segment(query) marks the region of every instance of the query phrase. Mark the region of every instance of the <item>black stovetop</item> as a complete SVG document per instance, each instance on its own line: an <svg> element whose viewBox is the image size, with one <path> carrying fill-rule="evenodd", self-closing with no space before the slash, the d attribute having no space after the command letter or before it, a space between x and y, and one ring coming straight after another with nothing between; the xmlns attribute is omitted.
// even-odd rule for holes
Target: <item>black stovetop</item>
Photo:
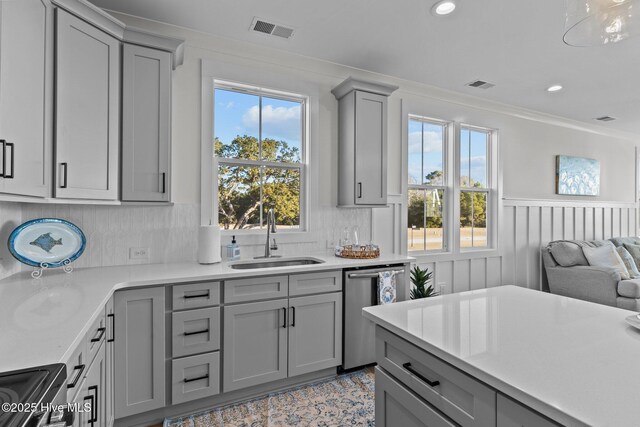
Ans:
<svg viewBox="0 0 640 427"><path fill-rule="evenodd" d="M35 404L39 407L43 404L51 403L66 380L66 366L62 364L54 364L45 366L0 373L0 405L5 403L28 404ZM0 427L19 427L26 426L32 417L32 413L28 411L6 412L0 408ZM17 409L23 409L20 405Z"/></svg>

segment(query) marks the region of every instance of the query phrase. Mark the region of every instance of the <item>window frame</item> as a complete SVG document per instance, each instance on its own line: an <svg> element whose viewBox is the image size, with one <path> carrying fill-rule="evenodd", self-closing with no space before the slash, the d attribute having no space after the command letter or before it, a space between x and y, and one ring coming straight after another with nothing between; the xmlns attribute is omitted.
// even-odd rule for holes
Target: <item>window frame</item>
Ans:
<svg viewBox="0 0 640 427"><path fill-rule="evenodd" d="M407 121L407 130L411 121L418 121L422 123L422 136L424 144L424 123L435 125L442 126L443 130L442 152L443 172L443 181L441 185L421 184L409 184L409 172L407 167L406 181L407 185L407 201L409 196L409 191L414 190L443 190L442 211L442 224L443 236L441 249L427 249L410 251L408 246L409 238L407 235L407 251L413 254L424 254L445 253L449 252L450 244L450 202L452 191L451 178L449 161L450 157L449 149L451 137L451 129L452 123L444 120L427 117L415 114L409 114ZM424 151L423 149L422 165L424 165ZM424 166L422 166L422 173L424 173ZM409 153L407 149L407 159Z"/></svg>
<svg viewBox="0 0 640 427"><path fill-rule="evenodd" d="M220 165L257 167L264 168L289 169L298 170L300 178L300 214L299 227L290 229L282 228L277 231L284 233L306 233L308 229L308 200L309 136L309 96L242 83L232 82L227 80L213 79L211 96L213 109L211 118L212 128L212 143L215 139L215 90L219 89L259 96L259 120L258 139L262 141L262 97L294 102L300 102L301 110L301 136L300 163L292 163L218 157L212 149L213 158L211 175L212 183L212 201L210 225L219 225L218 202L218 173ZM263 234L265 229L263 225L264 215L261 203L260 210L260 227L245 229L227 229L220 227L221 235L242 235ZM261 199L262 197L262 186L261 182Z"/></svg>
<svg viewBox="0 0 640 427"><path fill-rule="evenodd" d="M458 220L454 228L453 244L457 253L467 253L493 251L498 249L498 197L499 170L497 150L498 130L492 128L462 123L455 123L455 151L454 170L455 216ZM487 137L486 165L487 169L487 184L485 188L462 187L460 180L461 176L461 135L463 129L486 133ZM487 245L483 247L474 247L462 248L460 237L461 231L460 223L461 196L462 192L477 193L486 193L486 211Z"/></svg>

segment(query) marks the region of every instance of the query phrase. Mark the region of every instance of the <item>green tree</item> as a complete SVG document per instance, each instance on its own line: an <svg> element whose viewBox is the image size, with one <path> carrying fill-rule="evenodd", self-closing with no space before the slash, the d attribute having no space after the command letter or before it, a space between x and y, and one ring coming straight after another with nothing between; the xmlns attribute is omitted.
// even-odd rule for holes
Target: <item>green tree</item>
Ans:
<svg viewBox="0 0 640 427"><path fill-rule="evenodd" d="M265 211L271 208L275 209L278 224L296 226L300 221L300 176L297 169L267 167L241 166L226 164L220 164L218 176L218 199L219 221L225 228L241 229L253 227L260 222L260 213L261 201ZM288 142L271 139L263 139L261 147L256 137L239 135L229 144L223 144L217 137L214 141L215 153L217 157L276 162L295 163L299 158L299 148L289 146Z"/></svg>
<svg viewBox="0 0 640 427"><path fill-rule="evenodd" d="M486 227L486 193L478 192L466 192L462 191L460 195L460 223L461 227L468 227L472 226L482 228ZM461 177L461 184L463 187L482 188L482 184L474 181L467 177Z"/></svg>

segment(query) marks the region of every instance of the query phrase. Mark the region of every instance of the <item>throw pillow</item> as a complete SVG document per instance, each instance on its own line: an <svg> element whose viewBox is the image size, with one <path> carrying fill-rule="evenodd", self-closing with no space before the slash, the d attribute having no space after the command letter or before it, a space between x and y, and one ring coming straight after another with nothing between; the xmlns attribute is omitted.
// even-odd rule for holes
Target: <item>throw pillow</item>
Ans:
<svg viewBox="0 0 640 427"><path fill-rule="evenodd" d="M624 247L630 254L635 262L636 266L636 267L640 266L640 245L637 245L628 243L624 243Z"/></svg>
<svg viewBox="0 0 640 427"><path fill-rule="evenodd" d="M549 250L558 264L563 267L569 267L577 265L581 265L585 266L589 264L583 253L583 249L576 243L565 241L560 241L556 242L553 242Z"/></svg>
<svg viewBox="0 0 640 427"><path fill-rule="evenodd" d="M604 267L608 267L613 268L619 272L622 280L625 280L631 278L622 260L612 244L599 247L584 247L583 250L585 256L591 266Z"/></svg>
<svg viewBox="0 0 640 427"><path fill-rule="evenodd" d="M629 252L629 251L622 246L618 246L616 250L620 256L632 279L640 278L640 272L638 269L634 259Z"/></svg>

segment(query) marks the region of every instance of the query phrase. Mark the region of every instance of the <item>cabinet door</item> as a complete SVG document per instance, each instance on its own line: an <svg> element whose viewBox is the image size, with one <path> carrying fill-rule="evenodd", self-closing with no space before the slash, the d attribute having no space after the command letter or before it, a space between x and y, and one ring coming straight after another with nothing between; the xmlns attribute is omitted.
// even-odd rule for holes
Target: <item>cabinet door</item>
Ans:
<svg viewBox="0 0 640 427"><path fill-rule="evenodd" d="M417 397L408 390L401 384L388 375L378 367L375 367L375 427L453 427L456 425L445 417L430 405Z"/></svg>
<svg viewBox="0 0 640 427"><path fill-rule="evenodd" d="M50 168L50 157L47 149L51 144L52 78L53 30L52 9L46 0L21 0L19 1L0 1L0 192L43 197L47 195L47 185Z"/></svg>
<svg viewBox="0 0 640 427"><path fill-rule="evenodd" d="M55 197L117 200L118 196L118 179L120 96L120 44L118 40L62 10L57 8L56 102L56 144Z"/></svg>
<svg viewBox="0 0 640 427"><path fill-rule="evenodd" d="M355 122L355 204L370 205L385 205L387 196L387 180L386 176L387 164L386 118L387 114L387 97L366 92L356 91Z"/></svg>
<svg viewBox="0 0 640 427"><path fill-rule="evenodd" d="M118 292L114 296L115 310L115 417L119 418L159 408L165 406L165 287L153 287L141 289Z"/></svg>
<svg viewBox="0 0 640 427"><path fill-rule="evenodd" d="M105 412L106 397L105 389L106 377L105 348L103 343L100 348L94 360L88 370L82 391L83 401L91 402L91 411L84 414L81 424L81 426L102 427L106 426L106 410Z"/></svg>
<svg viewBox="0 0 640 427"><path fill-rule="evenodd" d="M105 324L106 328L105 357L106 376L105 381L105 418L106 420L105 427L112 427L115 420L115 409L114 400L115 396L114 389L114 379L115 371L114 367L115 357L115 333L114 328L115 324L114 301L112 297L106 305L105 309L106 317Z"/></svg>
<svg viewBox="0 0 640 427"><path fill-rule="evenodd" d="M122 201L169 201L170 174L170 140L171 74L172 66L170 53L149 48L131 45L123 45L123 98L122 111L123 115L122 172Z"/></svg>
<svg viewBox="0 0 640 427"><path fill-rule="evenodd" d="M289 337L288 360L288 373L290 377L340 365L342 361L342 293L332 293L310 296L293 298L289 299Z"/></svg>
<svg viewBox="0 0 640 427"><path fill-rule="evenodd" d="M226 392L269 382L287 377L287 327L286 316L288 305L288 299L251 303L224 307L223 360L223 391Z"/></svg>

